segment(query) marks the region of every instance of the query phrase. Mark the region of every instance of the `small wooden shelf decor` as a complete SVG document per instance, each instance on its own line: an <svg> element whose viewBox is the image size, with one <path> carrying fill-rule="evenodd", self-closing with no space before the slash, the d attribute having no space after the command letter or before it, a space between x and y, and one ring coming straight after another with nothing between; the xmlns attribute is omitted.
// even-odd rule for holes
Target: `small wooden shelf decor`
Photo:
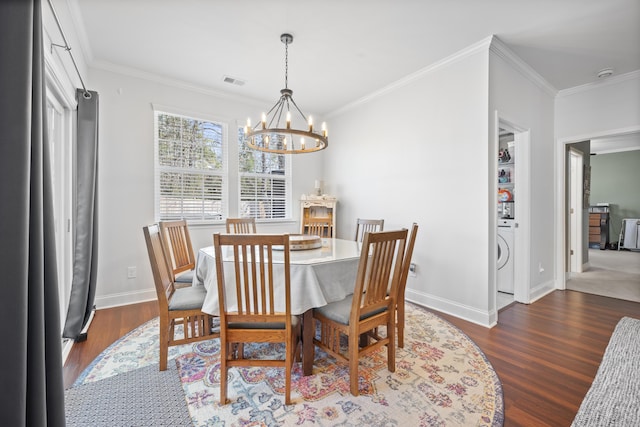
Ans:
<svg viewBox="0 0 640 427"><path fill-rule="evenodd" d="M300 222L301 226L300 230L300 234L309 234L308 226L309 218L326 218L329 224L320 237L329 238L335 237L336 229L336 214L337 198L327 195L323 195L319 196L315 195L302 195L301 200Z"/></svg>

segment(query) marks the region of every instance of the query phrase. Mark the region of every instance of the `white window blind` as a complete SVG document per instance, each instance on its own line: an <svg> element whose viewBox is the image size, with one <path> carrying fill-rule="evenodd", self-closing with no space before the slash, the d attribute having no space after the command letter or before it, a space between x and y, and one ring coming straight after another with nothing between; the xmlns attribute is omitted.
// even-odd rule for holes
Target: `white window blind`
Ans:
<svg viewBox="0 0 640 427"><path fill-rule="evenodd" d="M253 217L257 219L282 219L290 217L290 207L291 178L286 155L262 152L250 149L244 142L244 129L239 127L238 136L240 205L239 212L241 217Z"/></svg>
<svg viewBox="0 0 640 427"><path fill-rule="evenodd" d="M210 121L197 119L179 115L156 111L155 115L156 135L156 167L157 175L156 207L157 217L161 220L183 219L198 221L222 220L225 210L226 198L224 192L226 176L226 167L224 159L226 125Z"/></svg>

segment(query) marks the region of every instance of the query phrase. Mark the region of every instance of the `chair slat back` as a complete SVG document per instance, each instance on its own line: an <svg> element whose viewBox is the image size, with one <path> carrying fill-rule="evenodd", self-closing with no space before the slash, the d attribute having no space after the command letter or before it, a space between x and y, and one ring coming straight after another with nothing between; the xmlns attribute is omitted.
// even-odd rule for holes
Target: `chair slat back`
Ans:
<svg viewBox="0 0 640 427"><path fill-rule="evenodd" d="M175 221L162 221L159 223L162 235L165 245L165 250L168 255L168 259L172 268L174 276L179 273L190 270L195 269L195 257L186 220L177 220Z"/></svg>
<svg viewBox="0 0 640 427"><path fill-rule="evenodd" d="M220 309L220 318L222 323L241 322L286 322L290 323L290 270L289 235L233 234L223 234L215 233L214 240ZM273 262L274 246L281 246L284 259L283 271L275 271ZM224 261L224 251L232 247L233 255L233 275L229 278L225 273L224 263L232 261ZM227 294L229 285L235 281L235 294L237 311L229 311L227 307ZM276 309L277 298L283 298L282 291L284 289L284 311Z"/></svg>
<svg viewBox="0 0 640 427"><path fill-rule="evenodd" d="M394 309L392 306L395 302L399 285L407 236L407 229L393 231L371 232L365 233L361 255L354 292L354 296L360 294L360 298L353 298L350 322L358 322L361 315L379 309Z"/></svg>
<svg viewBox="0 0 640 427"><path fill-rule="evenodd" d="M383 231L384 227L384 219L364 219L358 218L356 225L355 241L362 242L365 232L374 232Z"/></svg>
<svg viewBox="0 0 640 427"><path fill-rule="evenodd" d="M253 234L257 233L255 218L226 218L226 232L236 234Z"/></svg>
<svg viewBox="0 0 640 427"><path fill-rule="evenodd" d="M402 271L398 291L398 300L404 300L404 297L407 280L408 275L412 256L418 229L418 223L413 223L405 251L403 260L402 265Z"/></svg>
<svg viewBox="0 0 640 427"><path fill-rule="evenodd" d="M160 310L166 310L168 306L168 301L171 297L174 291L174 285L171 272L165 252L165 248L163 244L159 225L154 224L143 227L144 234L152 271Z"/></svg>
<svg viewBox="0 0 640 427"><path fill-rule="evenodd" d="M310 217L305 220L304 234L311 235L316 235L322 237L332 237L332 223L330 218L324 217Z"/></svg>

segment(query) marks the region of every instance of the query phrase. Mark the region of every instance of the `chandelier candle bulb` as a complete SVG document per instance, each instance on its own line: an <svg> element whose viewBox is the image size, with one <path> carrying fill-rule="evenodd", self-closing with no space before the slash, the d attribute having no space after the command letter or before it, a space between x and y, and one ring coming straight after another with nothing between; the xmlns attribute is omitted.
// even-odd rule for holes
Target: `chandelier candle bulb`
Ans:
<svg viewBox="0 0 640 427"><path fill-rule="evenodd" d="M288 110L286 116L286 128L289 129L291 128L291 114Z"/></svg>
<svg viewBox="0 0 640 427"><path fill-rule="evenodd" d="M309 116L308 124L309 126L309 132L313 132L313 121L311 116Z"/></svg>
<svg viewBox="0 0 640 427"><path fill-rule="evenodd" d="M262 113L262 121L261 119L262 125L262 129L266 129L266 114L264 113Z"/></svg>
<svg viewBox="0 0 640 427"><path fill-rule="evenodd" d="M325 138L327 137L327 131L326 122L323 122L321 126L322 133Z"/></svg>
<svg viewBox="0 0 640 427"><path fill-rule="evenodd" d="M301 138L301 149L304 150L305 148L305 143L304 138Z"/></svg>

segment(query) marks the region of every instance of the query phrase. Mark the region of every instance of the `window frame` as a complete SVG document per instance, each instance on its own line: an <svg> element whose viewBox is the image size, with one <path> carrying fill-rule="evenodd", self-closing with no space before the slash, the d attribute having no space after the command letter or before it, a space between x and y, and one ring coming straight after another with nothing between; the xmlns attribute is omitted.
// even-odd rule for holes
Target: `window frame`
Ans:
<svg viewBox="0 0 640 427"><path fill-rule="evenodd" d="M160 180L161 174L167 167L160 165L159 126L159 116L164 114L203 122L208 122L221 127L222 133L221 143L222 155L222 169L205 175L220 176L222 180L221 190L221 206L220 218L216 219L199 219L187 218L188 224L201 225L224 223L225 219L228 215L230 209L229 190L230 172L229 162L230 158L229 153L229 127L228 120L222 119L205 114L181 110L165 106L157 105L153 105L154 145L154 216L157 221L163 220L160 209L161 193L161 184ZM204 170L194 168L194 171L202 171Z"/></svg>
<svg viewBox="0 0 640 427"><path fill-rule="evenodd" d="M282 177L284 184L284 188L285 194L283 199L284 203L284 216L281 218L261 218L255 217L256 222L261 223L266 223L289 222L293 219L292 168L292 160L290 155L282 154L284 161L284 165ZM242 198L242 180L244 177L253 178L259 178L272 179L274 174L257 172L253 171L249 172L242 172L240 169L240 154L241 156L240 146L245 143L243 139L244 131L244 126L237 126L237 130L236 134L237 140L237 152L235 157L237 163L235 169L237 173L237 207L238 216L242 217L241 210L243 201Z"/></svg>
<svg viewBox="0 0 640 427"><path fill-rule="evenodd" d="M217 117L209 114L184 110L166 105L152 104L154 132L153 136L154 154L154 217L156 221L160 221L160 178L161 168L159 162L159 149L158 114L165 114L183 117L189 119L210 122L222 127L222 154L223 169L218 173L222 178L222 210L220 219L187 220L190 225L211 225L224 224L227 217L239 217L242 204L241 194L242 192L241 183L243 176L270 176L266 174L240 171L240 147L244 142L241 137L243 129L241 120ZM285 162L283 178L285 194L284 199L284 218L256 218L257 223L281 223L293 221L293 161L290 155L283 155ZM238 128L237 132L229 131Z"/></svg>

